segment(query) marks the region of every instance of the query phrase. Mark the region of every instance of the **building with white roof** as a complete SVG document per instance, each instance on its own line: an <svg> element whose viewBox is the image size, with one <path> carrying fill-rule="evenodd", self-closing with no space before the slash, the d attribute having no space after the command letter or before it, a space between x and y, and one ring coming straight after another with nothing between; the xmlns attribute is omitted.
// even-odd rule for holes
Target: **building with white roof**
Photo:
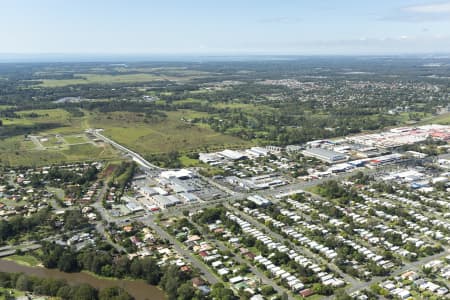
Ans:
<svg viewBox="0 0 450 300"><path fill-rule="evenodd" d="M247 156L241 152L227 149L217 153L227 159L232 160L238 160L247 158Z"/></svg>
<svg viewBox="0 0 450 300"><path fill-rule="evenodd" d="M338 163L347 161L350 157L346 155L345 154L326 149L320 148L310 148L302 151L302 153L306 156L313 157L326 162L331 163Z"/></svg>

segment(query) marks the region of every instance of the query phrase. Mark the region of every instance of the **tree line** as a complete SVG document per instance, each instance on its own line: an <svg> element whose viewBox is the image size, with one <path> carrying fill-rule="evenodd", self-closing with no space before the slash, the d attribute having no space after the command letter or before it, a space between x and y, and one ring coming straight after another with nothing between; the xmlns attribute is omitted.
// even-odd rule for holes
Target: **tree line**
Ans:
<svg viewBox="0 0 450 300"><path fill-rule="evenodd" d="M10 273L0 272L0 286L7 289L15 289L26 292L31 292L37 295L54 296L66 300L77 300L81 299L86 300L132 300L134 298L121 288L117 287L113 287L105 288L100 291L87 284L81 284L71 285L66 281L61 279L45 278L41 278L20 273ZM9 299L9 295L6 294L4 299Z"/></svg>
<svg viewBox="0 0 450 300"><path fill-rule="evenodd" d="M195 271L185 272L175 265L160 266L155 259L150 257L129 259L126 255L119 255L110 251L102 250L95 248L82 249L79 253L73 249L52 243L44 243L42 249L42 254L37 257L42 260L44 266L48 268L57 268L61 271L66 272L78 272L84 270L89 271L101 276L119 278L125 278L144 279L148 284L155 285L159 285L167 294L169 299L203 299L207 296L193 288L191 281L194 276L198 275Z"/></svg>

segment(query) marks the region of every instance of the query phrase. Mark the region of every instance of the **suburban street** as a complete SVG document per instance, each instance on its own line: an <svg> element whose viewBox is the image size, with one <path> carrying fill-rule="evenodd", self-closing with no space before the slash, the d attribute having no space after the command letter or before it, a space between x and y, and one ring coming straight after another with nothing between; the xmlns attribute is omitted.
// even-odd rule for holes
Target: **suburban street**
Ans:
<svg viewBox="0 0 450 300"><path fill-rule="evenodd" d="M280 242L284 241L283 237L259 222L245 215L243 215L235 208L231 204L238 200L244 199L251 195L256 193L264 197L270 198L276 203L276 196L283 194L296 192L301 190L305 190L332 179L337 181L344 180L358 172L362 172L367 175L377 175L388 171L392 171L398 169L398 165L388 165L373 169L364 168L345 173L335 174L331 177L320 178L307 181L295 181L286 185L255 192L238 192L227 186L225 186L212 179L196 174L202 179L217 188L227 193L229 195L219 199L208 201L203 201L179 205L175 207L169 207L163 212L166 217L175 216L181 216L184 210L192 211L222 204L229 210L238 214L257 228L265 232L269 232L271 236ZM130 217L143 222L150 227L163 238L168 240L174 245L174 249L186 258L191 264L202 272L207 280L212 284L221 281L209 268L162 228L154 222L156 217L151 214L137 215ZM373 283L378 283L386 277L375 277L367 282L356 279L342 272L337 266L306 248L290 244L295 250L326 265L347 282L348 286L346 290L350 293L370 287ZM141 166L144 171L153 171L161 169L144 159L138 154L124 147L99 133L98 129L93 131L95 136L110 144L130 156ZM446 251L432 256L426 257L415 262L409 263L395 270L391 275L398 275L409 270L419 270L422 265L432 260L444 257L449 253ZM261 278L262 282L272 285L278 293L285 292L284 288L279 286L274 280L270 279L256 267L249 264L237 254L236 259L240 264L248 265L253 274ZM103 219L109 222L116 222L125 218L112 218L101 205L101 201L97 201L94 205L97 210L101 213ZM214 241L221 251L229 249L220 241ZM97 230L104 235L104 228L100 221L97 225ZM439 155L438 158L449 158L450 154ZM105 187L99 194L98 199L102 199ZM118 250L125 250L113 243L111 244ZM318 200L322 199L318 196L314 195Z"/></svg>
<svg viewBox="0 0 450 300"><path fill-rule="evenodd" d="M177 240L158 225L156 223L153 216L149 217L144 217L138 220L142 222L146 225L152 228L161 238L169 241L173 246L175 250L179 253L194 267L200 270L204 277L212 284L214 284L220 281L207 267L204 263L199 261L191 252L183 247Z"/></svg>
<svg viewBox="0 0 450 300"><path fill-rule="evenodd" d="M331 269L341 276L348 283L352 285L359 282L359 281L351 277L344 273L336 266L332 263L327 262L327 261L318 255L313 253L307 248L298 246L292 243L290 243L293 249L301 253L306 256L314 259L326 265L329 265ZM273 237L277 241L282 243L285 239L279 234L273 231L266 226L242 213L231 205L226 205L227 209L238 215L245 220L253 225L261 231L269 233L269 236Z"/></svg>
<svg viewBox="0 0 450 300"><path fill-rule="evenodd" d="M288 291L282 287L281 287L273 280L269 278L261 271L255 266L245 260L237 253L233 256L235 260L242 265L245 265L249 267L252 273L258 277L264 284L268 284L272 286L276 291L279 295L284 293L288 294L288 299L293 299L293 298L289 293L289 291ZM211 242L217 245L221 251L226 251L230 249L221 241L216 239L215 239L211 241ZM191 221L200 233L202 229L191 217Z"/></svg>

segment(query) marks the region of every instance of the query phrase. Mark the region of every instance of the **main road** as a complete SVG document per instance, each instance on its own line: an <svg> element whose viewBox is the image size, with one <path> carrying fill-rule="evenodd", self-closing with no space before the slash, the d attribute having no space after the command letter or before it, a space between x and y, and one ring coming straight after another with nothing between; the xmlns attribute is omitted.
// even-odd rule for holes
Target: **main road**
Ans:
<svg viewBox="0 0 450 300"><path fill-rule="evenodd" d="M92 134L99 139L102 140L107 143L131 156L133 160L141 166L146 169L161 169L161 168L149 162L140 155L137 153L128 148L127 148L120 144L114 141L100 133L103 129L89 129L86 131Z"/></svg>

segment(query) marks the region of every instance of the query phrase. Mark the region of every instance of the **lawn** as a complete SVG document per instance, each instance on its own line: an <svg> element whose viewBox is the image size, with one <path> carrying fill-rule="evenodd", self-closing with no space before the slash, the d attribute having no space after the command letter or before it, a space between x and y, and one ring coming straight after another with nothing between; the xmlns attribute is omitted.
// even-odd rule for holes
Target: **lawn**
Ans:
<svg viewBox="0 0 450 300"><path fill-rule="evenodd" d="M62 200L63 200L65 196L65 192L64 190L60 188L56 188L47 186L46 189L50 192L54 194L57 199Z"/></svg>
<svg viewBox="0 0 450 300"><path fill-rule="evenodd" d="M15 151L19 152L31 150L35 148L35 144L29 140L27 140L22 136L16 136L10 138L0 139L0 153L3 153L11 151ZM1 161L1 157L0 155L0 159Z"/></svg>
<svg viewBox="0 0 450 300"><path fill-rule="evenodd" d="M109 144L99 143L97 147L91 144L84 144L72 145L66 150L60 151L66 158L69 161L92 160L113 159L117 157L117 152Z"/></svg>
<svg viewBox="0 0 450 300"><path fill-rule="evenodd" d="M19 291L14 289L10 289L2 287L0 287L0 300L2 300L7 299L6 295L8 295L8 299L11 299L10 296L16 297L20 297L25 295L25 292Z"/></svg>
<svg viewBox="0 0 450 300"><path fill-rule="evenodd" d="M77 135L69 135L63 136L63 138L67 144L74 144L85 143L89 141L85 134L79 134Z"/></svg>
<svg viewBox="0 0 450 300"><path fill-rule="evenodd" d="M6 257L3 259L13 261L19 264L27 266L36 266L40 264L41 262L33 256L29 255L13 255Z"/></svg>
<svg viewBox="0 0 450 300"><path fill-rule="evenodd" d="M60 147L65 144L60 140L60 139L55 136L43 136L45 137L41 137L39 140L44 147Z"/></svg>
<svg viewBox="0 0 450 300"><path fill-rule="evenodd" d="M450 125L450 113L443 113L445 114L438 115L426 120L425 123L429 124L431 123L447 125Z"/></svg>
<svg viewBox="0 0 450 300"><path fill-rule="evenodd" d="M202 163L197 159L193 159L188 157L189 156L183 155L179 158L183 166L188 167L198 167L203 166L201 167L206 167L209 166Z"/></svg>
<svg viewBox="0 0 450 300"><path fill-rule="evenodd" d="M13 107L14 106L6 105L0 105L0 111L8 109Z"/></svg>
<svg viewBox="0 0 450 300"><path fill-rule="evenodd" d="M24 207L22 206L27 205L27 201L22 199L18 201L10 198L1 198L0 196L0 202L8 206L15 207Z"/></svg>

